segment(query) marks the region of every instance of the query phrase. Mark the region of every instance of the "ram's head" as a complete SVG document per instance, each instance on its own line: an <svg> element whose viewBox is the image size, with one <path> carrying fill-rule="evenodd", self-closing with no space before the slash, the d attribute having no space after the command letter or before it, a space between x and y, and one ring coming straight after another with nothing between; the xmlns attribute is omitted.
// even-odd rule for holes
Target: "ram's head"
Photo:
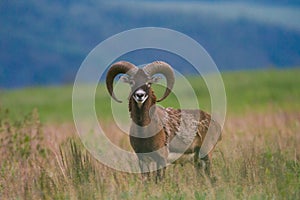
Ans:
<svg viewBox="0 0 300 200"><path fill-rule="evenodd" d="M167 82L167 86L163 96L160 99L156 100L158 102L164 100L170 93L173 87L175 79L173 70L170 65L166 63L161 61L157 61L149 64L142 68L137 67L131 63L123 61L121 61L112 65L109 70L107 74L106 81L106 85L109 93L115 101L121 103L121 101L117 99L113 91L113 82L115 77L119 74L125 74L121 78L122 81L129 84L131 88L131 93L130 97L131 97L135 100L137 104L141 105L150 97L152 93L151 84L156 82L161 78L155 74L161 74L165 76Z"/></svg>

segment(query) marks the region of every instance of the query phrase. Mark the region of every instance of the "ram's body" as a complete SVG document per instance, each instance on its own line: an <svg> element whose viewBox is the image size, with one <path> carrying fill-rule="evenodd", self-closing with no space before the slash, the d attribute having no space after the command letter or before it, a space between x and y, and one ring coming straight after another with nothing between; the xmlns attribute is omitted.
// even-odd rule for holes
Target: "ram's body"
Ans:
<svg viewBox="0 0 300 200"><path fill-rule="evenodd" d="M149 126L147 128L134 125L131 126L130 137L131 144L136 153L150 153L151 154L143 154L139 155L139 159L146 163L150 161L147 157L151 157L152 162L159 160L159 167L164 167L168 159L172 161L172 157L169 157L170 153L183 154L193 154L193 162L198 170L201 166L209 176L211 174L210 167L211 157L211 153L217 141L220 141L221 137L221 126L214 120L212 120L209 114L200 110L184 110L169 108L164 108L157 106L155 106L154 116L151 117L154 122ZM206 141L206 147L203 147L204 138ZM151 137L144 138L148 135L154 135ZM148 171L147 167L141 171ZM200 152L201 146L202 148L202 152ZM207 136L210 132L211 134ZM201 162L202 159L204 163Z"/></svg>
<svg viewBox="0 0 300 200"><path fill-rule="evenodd" d="M210 175L211 152L221 137L221 127L215 120L211 119L211 115L201 110L184 110L169 108L166 109L156 105L156 102L160 101L167 97L171 91L174 83L174 76L172 68L167 64L163 62L155 62L148 65L140 70L130 63L124 62L113 64L107 76L107 88L111 95L115 100L121 102L113 95L112 83L115 76L120 73L126 73L131 70L128 76L123 78L125 82L131 85L132 91L129 97L129 110L132 121L130 132L130 139L131 145L138 157L142 174L149 176L149 161L156 161L157 173L157 178L161 179L164 175L160 172L163 168L163 174L166 166L168 157L170 152L185 154L189 154L194 153L194 162L196 169L200 168L202 164L201 160L204 161L204 168L206 173ZM162 73L167 79L167 88L164 95L161 99L157 100L155 95L151 87L151 83L155 82L156 78L152 75L156 73Z"/></svg>
<svg viewBox="0 0 300 200"><path fill-rule="evenodd" d="M203 111L199 110L182 110L170 108L165 108L167 109L163 109L163 116L162 114L164 131L168 136L169 152L182 153L183 151L186 153L193 153L199 150L198 148L202 146L204 138L209 139L213 142L221 140L221 127L216 121L211 119L211 116L207 113ZM218 133L210 135L210 137L206 137L209 127L213 133ZM210 143L210 147L213 148L215 143L214 144Z"/></svg>

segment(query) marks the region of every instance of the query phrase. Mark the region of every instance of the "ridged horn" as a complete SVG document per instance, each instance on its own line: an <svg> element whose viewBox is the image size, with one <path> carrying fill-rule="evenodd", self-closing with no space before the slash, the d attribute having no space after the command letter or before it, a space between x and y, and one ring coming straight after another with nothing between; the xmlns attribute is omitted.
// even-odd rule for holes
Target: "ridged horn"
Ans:
<svg viewBox="0 0 300 200"><path fill-rule="evenodd" d="M171 92L173 88L175 80L175 77L174 72L171 66L165 62L161 61L156 61L154 62L149 64L144 67L143 70L151 77L155 74L156 74L160 73L164 75L167 81L167 87L164 94L161 98L156 101L159 102L165 99Z"/></svg>
<svg viewBox="0 0 300 200"><path fill-rule="evenodd" d="M120 103L122 103L122 101L118 100L115 95L113 91L113 82L115 77L119 74L126 74L126 73L131 76L132 75L133 75L135 71L134 69L137 69L137 67L131 63L124 61L113 63L107 73L106 80L106 86L109 93L114 100Z"/></svg>

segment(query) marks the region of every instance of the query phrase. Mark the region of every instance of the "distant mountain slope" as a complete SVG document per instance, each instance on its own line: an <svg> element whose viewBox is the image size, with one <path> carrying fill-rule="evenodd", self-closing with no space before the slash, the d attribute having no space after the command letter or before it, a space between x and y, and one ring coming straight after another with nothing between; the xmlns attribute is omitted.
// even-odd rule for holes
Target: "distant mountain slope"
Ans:
<svg viewBox="0 0 300 200"><path fill-rule="evenodd" d="M19 87L37 84L41 85L66 83L72 81L81 63L90 50L100 42L112 35L131 28L150 26L157 26L175 29L184 33L195 39L207 49L221 70L246 69L273 66L282 67L300 65L300 31L294 28L289 28L283 25L263 21L264 15L255 21L243 15L233 18L223 17L218 10L210 10L214 12L203 12L203 5L192 6L194 11L189 10L193 2L187 3L187 7L180 7L172 2L168 4L152 1L139 1L140 3L132 1L115 1L111 3L91 0L84 1L56 0L46 0L42 1L36 0L19 1L15 0L5 0L0 2L0 87ZM136 57L138 64L146 59L140 56ZM296 5L295 1L285 1ZM193 72L189 68L184 72ZM292 10L300 8L295 6ZM297 17L296 21L300 21Z"/></svg>
<svg viewBox="0 0 300 200"><path fill-rule="evenodd" d="M297 0L201 0L201 2L211 2L218 3L231 2L238 3L236 2L247 3L263 4L276 5L290 5L288 6L296 5L300 5L300 2ZM183 2L187 0L152 0L155 1L162 1ZM199 0L190 0L195 2L198 1L199 3Z"/></svg>

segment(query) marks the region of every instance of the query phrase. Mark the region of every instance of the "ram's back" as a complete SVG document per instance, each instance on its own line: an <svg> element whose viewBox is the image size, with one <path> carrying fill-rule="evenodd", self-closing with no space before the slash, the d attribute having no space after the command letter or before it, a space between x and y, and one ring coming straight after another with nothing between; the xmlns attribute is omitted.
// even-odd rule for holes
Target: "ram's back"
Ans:
<svg viewBox="0 0 300 200"><path fill-rule="evenodd" d="M212 119L211 115L201 110L178 109L170 108L164 108L158 107L165 133L167 134L169 148L170 152L183 153L193 153L196 148L201 148L206 151L211 151L214 147L217 142L221 139L221 128L218 122Z"/></svg>

